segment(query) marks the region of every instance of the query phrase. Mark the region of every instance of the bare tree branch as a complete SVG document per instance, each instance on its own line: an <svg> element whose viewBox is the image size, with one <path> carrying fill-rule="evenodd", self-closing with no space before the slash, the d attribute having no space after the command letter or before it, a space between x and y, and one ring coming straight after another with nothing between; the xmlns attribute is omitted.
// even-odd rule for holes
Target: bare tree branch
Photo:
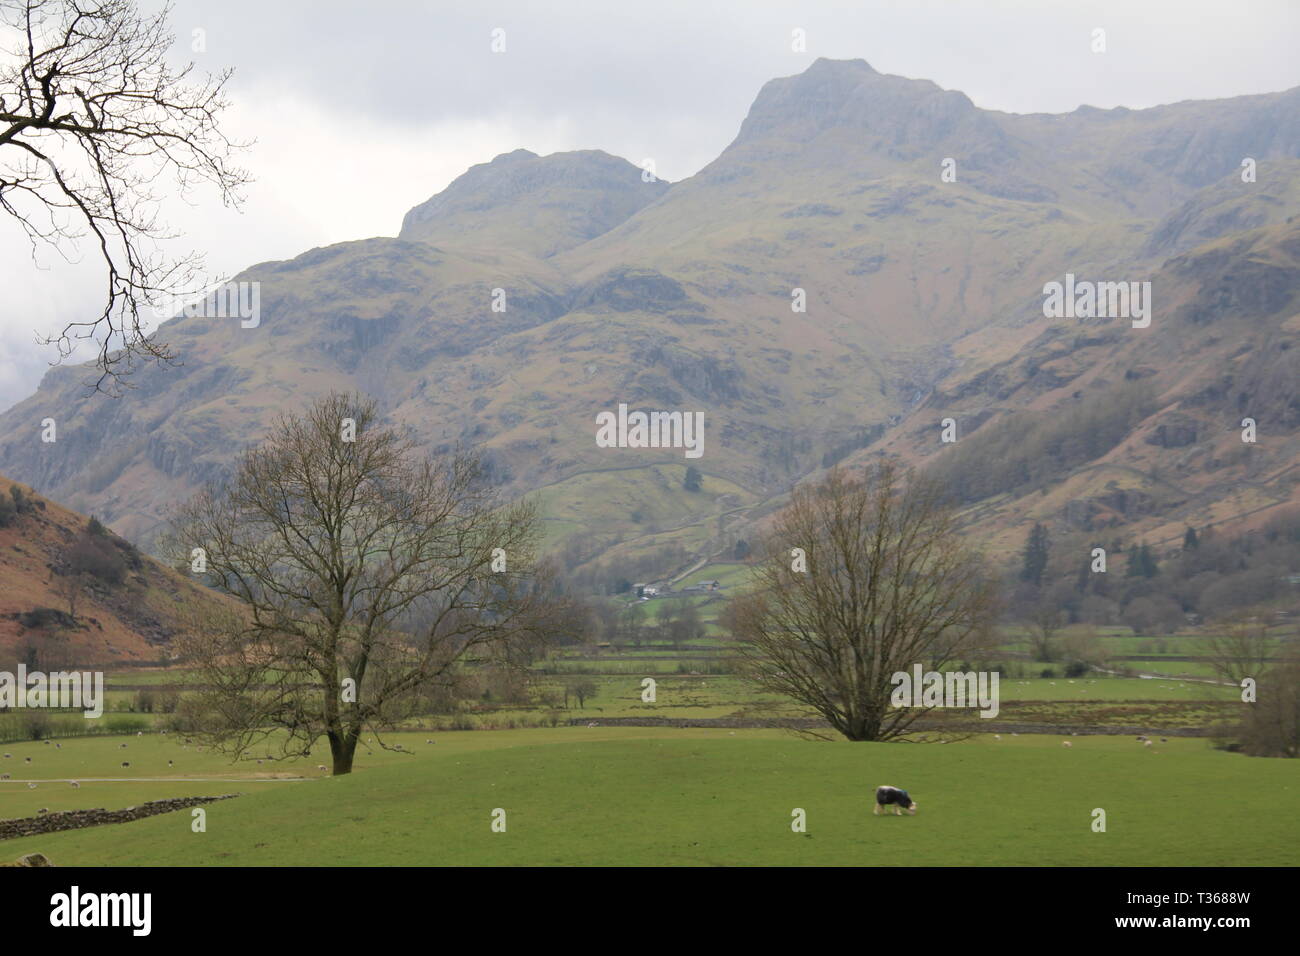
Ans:
<svg viewBox="0 0 1300 956"><path fill-rule="evenodd" d="M237 206L249 175L231 164L232 153L248 144L231 141L219 125L228 104L223 93L230 71L195 82L192 64L176 70L165 61L173 40L165 24L171 8L150 16L141 15L132 0L0 0L0 210L14 217L27 233L34 258L42 245L73 262L82 239L93 243L106 268L104 305L95 315L68 321L60 332L42 340L57 349L59 361L71 355L81 340L97 344L95 389L117 394L139 360L174 361L170 349L147 332L148 309L194 294L202 285L202 258L194 253L174 260L158 251L158 242L175 237L158 219L157 181L170 174L181 197L202 182L216 187L224 204Z"/></svg>

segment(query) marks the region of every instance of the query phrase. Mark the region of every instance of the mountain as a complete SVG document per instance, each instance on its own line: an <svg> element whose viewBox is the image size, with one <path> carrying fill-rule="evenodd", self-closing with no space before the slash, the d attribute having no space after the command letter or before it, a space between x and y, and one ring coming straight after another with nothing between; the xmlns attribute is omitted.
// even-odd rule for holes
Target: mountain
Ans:
<svg viewBox="0 0 1300 956"><path fill-rule="evenodd" d="M152 558L102 526L0 476L0 668L22 660L32 669L46 670L139 661L154 661L164 658L187 610L202 603L224 600Z"/></svg>
<svg viewBox="0 0 1300 956"><path fill-rule="evenodd" d="M407 214L398 237L353 241L250 267L236 279L261 282L261 324L243 329L237 320L177 317L158 332L182 356L183 367L140 369L127 396L114 400L86 391L84 369L52 369L35 394L0 417L0 470L82 510L92 510L147 547L171 503L227 472L238 448L259 438L276 414L334 388L367 391L431 453L461 442L481 447L497 480L513 492L539 495L551 537L571 568L599 557L611 566L687 562L728 544L796 482L832 461L883 450L929 461L938 414L945 410L987 429L1014 413L1051 414L1153 368L1155 400L1217 427L1237 413L1242 379L1283 374L1263 357L1291 335L1290 219L1300 212L1300 90L1135 110L1082 107L1064 116L992 112L928 81L880 74L863 61L818 60L803 73L764 84L731 145L698 174L678 183L647 182L638 166L594 150L541 157L522 149L475 167ZM1093 281L1153 281L1156 315L1142 340L1100 321L1044 318L1044 285L1069 273ZM691 462L677 449L598 448L595 415L619 406L703 412L704 456ZM971 527L1001 544L1033 513L1066 523L1105 489L1072 485L1058 495L972 508ZM1160 424L1182 441L1176 422L1142 418L1111 455L1133 455L1126 468L1170 467L1141 436ZM1230 482L1206 481L1195 506L1220 517L1253 507ZM1200 430L1182 452L1195 476L1212 475L1219 435ZM1295 434L1287 416L1267 421L1269 457ZM700 492L682 488L687 463L705 474ZM58 442L39 441L39 422L56 418ZM1170 521L1184 513L1161 497Z"/></svg>

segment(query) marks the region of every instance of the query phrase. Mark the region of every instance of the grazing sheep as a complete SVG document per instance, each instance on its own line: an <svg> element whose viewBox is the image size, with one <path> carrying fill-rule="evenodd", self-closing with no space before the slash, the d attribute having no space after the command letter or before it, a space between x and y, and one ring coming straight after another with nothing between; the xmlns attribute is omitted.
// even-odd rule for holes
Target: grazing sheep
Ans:
<svg viewBox="0 0 1300 956"><path fill-rule="evenodd" d="M1072 745L1070 741L1063 741L1062 743L1063 747L1069 748L1073 746Z"/></svg>
<svg viewBox="0 0 1300 956"><path fill-rule="evenodd" d="M37 784L33 782L29 782L27 785L29 790L30 789L35 789L37 788Z"/></svg>
<svg viewBox="0 0 1300 956"><path fill-rule="evenodd" d="M26 763L30 764L32 762L32 758L31 757L27 757L25 758L24 758Z"/></svg>
<svg viewBox="0 0 1300 956"><path fill-rule="evenodd" d="M120 765L124 768L128 768L130 767L130 763L125 761Z"/></svg>
<svg viewBox="0 0 1300 956"><path fill-rule="evenodd" d="M11 778L11 774L5 773L0 775L0 780L7 780Z"/></svg>
<svg viewBox="0 0 1300 956"><path fill-rule="evenodd" d="M1000 734L996 734L994 735L995 739L1000 741L1002 739Z"/></svg>
<svg viewBox="0 0 1300 956"><path fill-rule="evenodd" d="M50 745L51 741L47 739L43 741L44 745Z"/></svg>
<svg viewBox="0 0 1300 956"><path fill-rule="evenodd" d="M120 745L120 749L126 749L128 745L125 743L121 743Z"/></svg>
<svg viewBox="0 0 1300 956"><path fill-rule="evenodd" d="M1159 739L1161 743L1168 743L1167 738L1163 737Z"/></svg>
<svg viewBox="0 0 1300 956"><path fill-rule="evenodd" d="M37 812L39 816L40 815L47 814L50 812L48 808L39 808Z"/></svg>
<svg viewBox="0 0 1300 956"><path fill-rule="evenodd" d="M61 749L61 743L55 743L56 749Z"/></svg>
<svg viewBox="0 0 1300 956"><path fill-rule="evenodd" d="M143 736L143 732L138 731L137 734L137 736Z"/></svg>
<svg viewBox="0 0 1300 956"><path fill-rule="evenodd" d="M9 759L13 756L9 753L4 753L4 755L3 755L5 759Z"/></svg>
<svg viewBox="0 0 1300 956"><path fill-rule="evenodd" d="M174 766L174 765L173 761L169 759L168 762L168 767L170 768Z"/></svg>
<svg viewBox="0 0 1300 956"><path fill-rule="evenodd" d="M79 789L80 785L77 781L73 780L75 781L71 781L71 788L75 789Z"/></svg>
<svg viewBox="0 0 1300 956"><path fill-rule="evenodd" d="M426 744L433 744L436 742L432 739L426 739Z"/></svg>
<svg viewBox="0 0 1300 956"><path fill-rule="evenodd" d="M890 785L876 787L873 815L879 815L882 811L887 814L891 806L895 815L900 815L904 812L910 815L915 815L919 805L912 800L907 791Z"/></svg>
<svg viewBox="0 0 1300 956"><path fill-rule="evenodd" d="M1153 746L1153 742L1149 739L1144 741L1144 747L1148 747L1148 748Z"/></svg>
<svg viewBox="0 0 1300 956"><path fill-rule="evenodd" d="M326 771L327 769L325 765L318 765L318 770L322 772Z"/></svg>

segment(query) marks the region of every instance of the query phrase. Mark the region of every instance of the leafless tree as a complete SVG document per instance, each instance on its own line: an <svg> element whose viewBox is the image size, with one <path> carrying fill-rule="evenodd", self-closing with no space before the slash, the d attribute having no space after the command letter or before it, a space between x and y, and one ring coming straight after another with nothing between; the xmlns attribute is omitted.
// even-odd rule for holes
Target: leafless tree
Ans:
<svg viewBox="0 0 1300 956"><path fill-rule="evenodd" d="M747 675L762 687L806 704L849 740L885 740L905 735L924 709L891 707L892 676L920 664L931 670L988 647L997 610L997 583L978 553L965 545L935 483L920 476L905 476L895 464L886 461L868 470L861 480L836 469L819 485L798 487L762 543L755 584L739 598L730 616ZM807 572L797 570L796 547L807 556Z"/></svg>
<svg viewBox="0 0 1300 956"><path fill-rule="evenodd" d="M283 416L264 443L245 452L228 487L208 487L179 510L168 545L176 557L204 550L210 584L239 600L224 608L207 605L180 643L184 653L209 687L199 705L210 742L240 757L255 743L278 747L277 757L305 755L322 735L330 741L334 774L348 773L363 729L376 734L402 716L409 701L455 684L468 666L524 667L565 622L565 603L555 598L535 554L540 522L531 503L502 504L484 483L476 457L462 452L437 461L415 459L409 438L377 423L374 402L336 394L316 402L303 416ZM355 423L355 440L348 441L348 419Z"/></svg>
<svg viewBox="0 0 1300 956"><path fill-rule="evenodd" d="M1028 607L1023 618L1035 660L1049 662L1056 659L1057 651L1055 638L1064 625L1064 615L1061 607L1049 597L1044 597Z"/></svg>
<svg viewBox="0 0 1300 956"><path fill-rule="evenodd" d="M81 596L86 584L85 576L81 573L70 570L66 574L57 576L54 585L54 591L66 604L70 618L75 622Z"/></svg>
<svg viewBox="0 0 1300 956"><path fill-rule="evenodd" d="M1211 667L1217 675L1237 686L1247 677L1259 681L1269 669L1271 652L1276 642L1269 636L1267 624L1260 618L1244 613L1217 621L1210 626L1210 633L1206 640L1207 655Z"/></svg>
<svg viewBox="0 0 1300 956"><path fill-rule="evenodd" d="M19 222L29 237L34 259L41 245L74 259L81 239L89 239L107 269L103 309L85 318L70 321L45 343L57 348L60 360L70 355L82 339L97 343L97 388L114 393L138 360L172 360L168 347L149 336L146 309L198 291L203 259L194 254L175 259L160 252L159 241L174 238L159 219L160 181L170 174L183 197L200 182L214 186L226 204L237 204L248 174L231 164L232 153L244 145L228 139L220 127L229 72L197 81L191 79L192 65L174 69L166 60L173 41L165 23L171 9L142 15L132 0L0 0L0 208Z"/></svg>

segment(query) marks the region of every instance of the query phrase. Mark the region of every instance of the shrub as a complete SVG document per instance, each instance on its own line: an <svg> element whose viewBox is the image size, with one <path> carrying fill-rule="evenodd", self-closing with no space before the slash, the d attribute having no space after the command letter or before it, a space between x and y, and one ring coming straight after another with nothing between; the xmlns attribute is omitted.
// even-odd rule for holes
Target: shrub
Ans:
<svg viewBox="0 0 1300 956"><path fill-rule="evenodd" d="M125 579L127 571L127 563L110 540L102 536L96 536L92 533L80 536L68 551L67 558L72 572L88 574L104 583L112 585L120 585Z"/></svg>

